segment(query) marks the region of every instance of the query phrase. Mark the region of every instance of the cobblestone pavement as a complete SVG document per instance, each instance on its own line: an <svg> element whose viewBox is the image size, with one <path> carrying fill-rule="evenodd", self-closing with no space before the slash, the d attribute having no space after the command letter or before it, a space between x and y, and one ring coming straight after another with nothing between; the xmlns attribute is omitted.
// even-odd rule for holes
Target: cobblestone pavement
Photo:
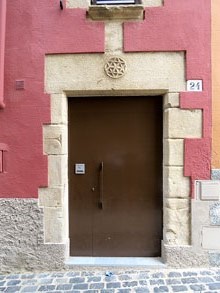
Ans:
<svg viewBox="0 0 220 293"><path fill-rule="evenodd" d="M160 292L207 292L220 292L220 269L207 269L173 270L162 269L160 270L145 270L141 269L137 270L129 270L125 269L115 270L110 271L99 270L75 271L21 274L5 275L0 275L0 292L48 292L59 293L63 292L86 293L128 293L132 292L137 293L146 293L151 292L155 293Z"/></svg>

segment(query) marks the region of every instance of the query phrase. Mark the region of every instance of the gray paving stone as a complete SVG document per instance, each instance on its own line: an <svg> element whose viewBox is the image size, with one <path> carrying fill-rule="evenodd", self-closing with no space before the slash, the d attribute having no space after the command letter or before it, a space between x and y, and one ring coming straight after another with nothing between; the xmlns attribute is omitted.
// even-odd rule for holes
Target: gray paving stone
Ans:
<svg viewBox="0 0 220 293"><path fill-rule="evenodd" d="M165 285L165 284L164 280L160 279L152 279L154 280L150 280L150 285Z"/></svg>
<svg viewBox="0 0 220 293"><path fill-rule="evenodd" d="M183 272L183 276L185 277L189 277L188 276L190 277L192 276L196 276L199 274L197 272L193 272L187 271L189 272Z"/></svg>
<svg viewBox="0 0 220 293"><path fill-rule="evenodd" d="M214 282L214 279L210 277L198 277L198 281L204 283L209 283Z"/></svg>
<svg viewBox="0 0 220 293"><path fill-rule="evenodd" d="M149 273L140 273L138 277L138 279L149 279L150 278Z"/></svg>
<svg viewBox="0 0 220 293"><path fill-rule="evenodd" d="M206 270L198 272L202 275L212 275L215 273L213 271L209 271Z"/></svg>
<svg viewBox="0 0 220 293"><path fill-rule="evenodd" d="M5 286L3 285L7 282L5 281L0 281L0 286Z"/></svg>
<svg viewBox="0 0 220 293"><path fill-rule="evenodd" d="M0 292L4 292L6 289L6 287L0 287Z"/></svg>
<svg viewBox="0 0 220 293"><path fill-rule="evenodd" d="M197 283L198 281L198 279L193 277L189 278L182 278L181 280L183 284L188 284Z"/></svg>
<svg viewBox="0 0 220 293"><path fill-rule="evenodd" d="M133 278L131 276L127 275L121 275L117 278L121 281L125 281L130 280Z"/></svg>
<svg viewBox="0 0 220 293"><path fill-rule="evenodd" d="M44 278L39 280L40 285L47 285L52 284L53 280L52 278Z"/></svg>
<svg viewBox="0 0 220 293"><path fill-rule="evenodd" d="M181 280L176 278L172 278L174 279L167 279L166 282L167 285L174 285L181 284Z"/></svg>
<svg viewBox="0 0 220 293"><path fill-rule="evenodd" d="M181 285L179 286L172 286L173 292L187 292L188 290L189 289L185 286Z"/></svg>
<svg viewBox="0 0 220 293"><path fill-rule="evenodd" d="M107 289L120 288L121 287L121 283L119 282L113 282L111 283L107 283Z"/></svg>
<svg viewBox="0 0 220 293"><path fill-rule="evenodd" d="M38 290L39 291L51 291L55 289L55 285L41 285Z"/></svg>
<svg viewBox="0 0 220 293"><path fill-rule="evenodd" d="M24 285L33 285L37 284L38 280L36 279L25 279L24 280L23 279L21 283L22 287Z"/></svg>
<svg viewBox="0 0 220 293"><path fill-rule="evenodd" d="M105 277L105 279L103 279L107 282L113 282L117 281L117 277L118 278L116 275L113 275L109 277Z"/></svg>
<svg viewBox="0 0 220 293"><path fill-rule="evenodd" d="M73 286L72 284L59 284L58 286L57 284L56 290L65 290L63 291L67 290L71 290Z"/></svg>
<svg viewBox="0 0 220 293"><path fill-rule="evenodd" d="M135 287L139 284L138 283L137 281L126 281L128 282L123 282L122 285L122 287Z"/></svg>
<svg viewBox="0 0 220 293"><path fill-rule="evenodd" d="M114 293L114 290L112 289L105 289L101 290L101 293Z"/></svg>
<svg viewBox="0 0 220 293"><path fill-rule="evenodd" d="M90 289L104 289L104 283L91 283L89 286Z"/></svg>
<svg viewBox="0 0 220 293"><path fill-rule="evenodd" d="M11 280L7 282L7 286L15 286L21 283L21 280L17 280L13 279L15 280Z"/></svg>
<svg viewBox="0 0 220 293"><path fill-rule="evenodd" d="M82 290L88 290L88 284L86 283L80 283L82 284L77 284L73 285L73 289Z"/></svg>
<svg viewBox="0 0 220 293"><path fill-rule="evenodd" d="M21 274L21 279L32 279L36 277L36 274L23 274L22 276Z"/></svg>
<svg viewBox="0 0 220 293"><path fill-rule="evenodd" d="M19 279L20 277L20 275L18 274L15 275L14 273L13 275L9 275L5 278L8 279Z"/></svg>
<svg viewBox="0 0 220 293"><path fill-rule="evenodd" d="M145 286L149 284L149 281L147 280L140 280L139 283L141 286Z"/></svg>
<svg viewBox="0 0 220 293"><path fill-rule="evenodd" d="M164 273L158 272L160 273L156 273L152 274L152 277L155 278L164 278L165 277Z"/></svg>
<svg viewBox="0 0 220 293"><path fill-rule="evenodd" d="M12 287L7 287L5 291L4 292L10 293L19 292L21 287L17 286L10 286Z"/></svg>
<svg viewBox="0 0 220 293"><path fill-rule="evenodd" d="M181 273L177 272L170 272L168 275L168 277L173 278L177 277L181 277L182 276Z"/></svg>
<svg viewBox="0 0 220 293"><path fill-rule="evenodd" d="M132 292L131 289L119 289L118 288L117 293L128 293Z"/></svg>
<svg viewBox="0 0 220 293"><path fill-rule="evenodd" d="M100 282L101 281L101 277L99 276L100 277L94 276L90 277L87 278L87 282Z"/></svg>
<svg viewBox="0 0 220 293"><path fill-rule="evenodd" d="M73 277L75 278L70 278L69 282L72 283L84 283L85 282L85 278L83 277Z"/></svg>
<svg viewBox="0 0 220 293"><path fill-rule="evenodd" d="M220 283L210 283L212 284L208 284L209 289L211 290L215 290L220 289Z"/></svg>
<svg viewBox="0 0 220 293"><path fill-rule="evenodd" d="M82 276L94 276L97 274L94 272L81 272L81 274L78 272L75 273L78 274Z"/></svg>
<svg viewBox="0 0 220 293"><path fill-rule="evenodd" d="M149 289L145 287L146 288L134 288L135 292L138 293L150 293Z"/></svg>
<svg viewBox="0 0 220 293"><path fill-rule="evenodd" d="M53 283L56 284L63 284L68 283L69 279L67 278L55 278L54 280L53 278Z"/></svg>
<svg viewBox="0 0 220 293"><path fill-rule="evenodd" d="M28 292L29 293L38 291L37 290L38 286L25 286L27 287L23 287L21 290L21 292Z"/></svg>
<svg viewBox="0 0 220 293"><path fill-rule="evenodd" d="M190 285L190 289L192 289L194 291L201 291L206 289L204 285L194 284L196 285Z"/></svg>
<svg viewBox="0 0 220 293"><path fill-rule="evenodd" d="M165 292L169 292L169 288L166 286L162 286L158 287L155 287L154 290L155 293Z"/></svg>

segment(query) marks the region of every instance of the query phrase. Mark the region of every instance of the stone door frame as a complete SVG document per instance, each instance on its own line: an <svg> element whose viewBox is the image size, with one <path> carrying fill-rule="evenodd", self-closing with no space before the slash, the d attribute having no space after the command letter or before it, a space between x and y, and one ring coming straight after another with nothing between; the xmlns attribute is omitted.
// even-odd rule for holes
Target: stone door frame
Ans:
<svg viewBox="0 0 220 293"><path fill-rule="evenodd" d="M106 75L103 69L111 55L105 54L85 54L47 55L45 63L46 74L45 79L46 92L51 95L51 123L43 126L44 153L48 155L48 177L49 183L48 188L39 188L39 205L44 209L44 242L48 244L66 244L66 257L69 257L68 214L68 106L68 97L81 96L125 96L136 96L163 95L164 99L163 104L163 211L164 215L163 224L163 241L164 245L179 246L190 245L191 232L190 221L190 179L183 176L184 156L184 138L200 138L202 134L202 110L180 110L179 103L179 93L186 89L185 73L185 59L184 52L159 52L157 53L121 53L120 57L124 58L127 66L127 71L125 75L117 79L113 79ZM140 68L140 60L142 63Z"/></svg>

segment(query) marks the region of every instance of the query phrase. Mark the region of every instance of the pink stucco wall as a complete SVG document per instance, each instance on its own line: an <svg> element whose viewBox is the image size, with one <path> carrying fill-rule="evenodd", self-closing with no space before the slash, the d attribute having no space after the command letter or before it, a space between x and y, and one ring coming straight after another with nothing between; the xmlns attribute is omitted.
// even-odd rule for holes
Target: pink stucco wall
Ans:
<svg viewBox="0 0 220 293"><path fill-rule="evenodd" d="M6 0L0 0L0 109L4 108L5 104L4 106L4 66L5 44L5 39L6 21Z"/></svg>
<svg viewBox="0 0 220 293"><path fill-rule="evenodd" d="M5 85L4 98L6 106L5 109L0 111L0 143L5 143L8 147L8 151L5 155L7 164L4 169L4 173L0 173L0 197L37 197L37 191L39 186L46 186L48 182L47 165L47 157L43 155L42 123L50 123L50 103L49 96L44 93L44 62L45 54L50 53L84 53L103 52L104 48L104 24L86 21L86 11L81 9L64 9L62 12L59 8L59 1L49 0L39 0L35 1L31 0L22 0L18 1L7 1L6 47L5 52ZM25 80L25 90L16 90L15 85L15 80Z"/></svg>
<svg viewBox="0 0 220 293"><path fill-rule="evenodd" d="M5 161L6 167L3 173L0 173L0 197L37 197L38 187L47 185L47 157L43 155L42 124L50 122L50 106L49 97L44 92L44 60L45 54L68 53L85 53L104 52L104 24L100 22L94 22L86 20L86 11L82 9L68 9L60 10L58 1L48 0L40 0L36 1L28 0L7 1L6 49L5 54L5 88L4 95L6 108L0 111L0 143L6 145L7 149ZM124 24L124 50L128 52L141 51L186 51L186 79L203 79L204 89L203 93L181 93L181 108L194 109L203 109L203 139L185 139L185 175L195 179L208 179L210 175L211 145L211 86L210 63L210 1L204 0L165 0L164 7L146 8L144 22L131 22ZM15 80L25 80L25 90L15 90Z"/></svg>

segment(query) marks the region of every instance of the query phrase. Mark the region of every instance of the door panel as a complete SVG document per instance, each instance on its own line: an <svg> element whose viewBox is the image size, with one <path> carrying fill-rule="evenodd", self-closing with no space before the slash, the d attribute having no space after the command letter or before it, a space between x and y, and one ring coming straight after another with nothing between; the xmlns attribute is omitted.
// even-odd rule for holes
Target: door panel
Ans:
<svg viewBox="0 0 220 293"><path fill-rule="evenodd" d="M70 237L71 255L90 256L159 256L162 230L162 97L98 97L96 98L69 98L69 179ZM86 167L85 175L75 175L74 170L75 163L84 163ZM101 161L103 165L103 208L99 206L101 185L100 168Z"/></svg>

